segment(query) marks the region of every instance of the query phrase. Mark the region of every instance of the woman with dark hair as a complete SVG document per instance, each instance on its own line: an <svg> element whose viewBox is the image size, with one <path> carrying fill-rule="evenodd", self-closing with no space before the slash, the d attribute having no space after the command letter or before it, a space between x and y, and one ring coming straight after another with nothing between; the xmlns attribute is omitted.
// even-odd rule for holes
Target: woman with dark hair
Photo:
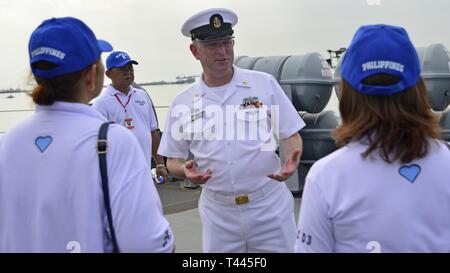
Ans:
<svg viewBox="0 0 450 273"><path fill-rule="evenodd" d="M29 41L30 66L37 83L31 95L36 104L36 114L9 131L0 141L0 252L141 252L169 252L173 250L173 237L168 223L162 213L161 203L153 183L143 154L135 137L122 126L112 124L108 130L106 151L107 183L102 185L99 162L100 147L103 142L97 142L100 127L107 120L87 104L98 95L103 85L104 69L101 59L101 53L113 50L108 42L97 39L89 27L76 18L65 17L45 20L32 34Z"/></svg>
<svg viewBox="0 0 450 273"><path fill-rule="evenodd" d="M342 77L339 109L342 117L342 125L334 131L333 136L340 149L320 160L313 166L307 176L299 218L296 248L298 252L450 252L450 167L450 152L446 143L442 142L437 117L432 111L427 100L427 92L420 74L420 66L417 54L405 30L400 27L385 25L362 26L355 35L341 65Z"/></svg>

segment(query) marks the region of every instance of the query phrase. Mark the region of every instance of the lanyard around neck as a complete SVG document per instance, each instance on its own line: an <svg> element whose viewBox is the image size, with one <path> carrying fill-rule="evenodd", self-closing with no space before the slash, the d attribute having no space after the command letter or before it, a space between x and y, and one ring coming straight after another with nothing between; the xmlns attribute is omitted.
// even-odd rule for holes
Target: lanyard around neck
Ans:
<svg viewBox="0 0 450 273"><path fill-rule="evenodd" d="M125 111L126 112L127 112L126 107L129 103L132 95L131 93L129 97L128 95L128 99L126 103L124 105L118 96L117 95L116 93L115 95L114 95L117 100L121 105L124 109Z"/></svg>

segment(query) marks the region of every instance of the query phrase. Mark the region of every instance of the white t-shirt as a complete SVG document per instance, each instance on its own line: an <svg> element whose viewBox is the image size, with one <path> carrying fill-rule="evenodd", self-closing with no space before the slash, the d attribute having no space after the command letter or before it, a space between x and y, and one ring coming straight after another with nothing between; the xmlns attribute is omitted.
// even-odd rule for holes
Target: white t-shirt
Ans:
<svg viewBox="0 0 450 273"><path fill-rule="evenodd" d="M0 252L68 252L72 251L91 252L110 252L112 248L103 197L98 157L96 146L100 125L106 121L100 113L85 104L57 102L50 106L37 106L35 114L5 134L0 143ZM121 126L112 123L108 131L107 169L108 173L112 215L117 239L120 250L124 252L170 252L173 247L173 236L167 220L163 216L161 203L142 152L134 135Z"/></svg>
<svg viewBox="0 0 450 273"><path fill-rule="evenodd" d="M229 88L230 84L230 83L224 85L216 87L209 87L205 85L204 84L205 92L212 92L216 95L221 99L223 99L225 95L227 89Z"/></svg>
<svg viewBox="0 0 450 273"><path fill-rule="evenodd" d="M426 157L404 164L397 162L388 164L375 152L363 161L361 155L368 147L364 141L355 141L316 162L308 173L300 210L296 247L298 252L450 252L450 150L443 144L436 141L430 141L430 149Z"/></svg>
<svg viewBox="0 0 450 273"><path fill-rule="evenodd" d="M156 130L158 126L155 113L154 113L151 100L148 94L143 90L130 86L130 90L127 95L117 90L112 85L108 85L97 98L92 101L92 106L101 113L109 120L126 127L130 127L130 131L136 136L143 151L149 166L151 165L152 151L152 144L151 131ZM132 119L131 127L125 124L125 119L130 118Z"/></svg>

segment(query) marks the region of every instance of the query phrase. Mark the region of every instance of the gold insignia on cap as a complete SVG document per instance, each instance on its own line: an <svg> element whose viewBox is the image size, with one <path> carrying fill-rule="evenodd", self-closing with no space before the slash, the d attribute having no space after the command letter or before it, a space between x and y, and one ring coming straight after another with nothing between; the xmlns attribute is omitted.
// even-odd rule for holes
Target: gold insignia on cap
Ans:
<svg viewBox="0 0 450 273"><path fill-rule="evenodd" d="M248 83L245 79L243 82L244 85L247 85Z"/></svg>
<svg viewBox="0 0 450 273"><path fill-rule="evenodd" d="M216 29L220 28L222 24L221 25L221 21L219 17L218 16L214 16L213 21L212 19L213 23L213 27Z"/></svg>

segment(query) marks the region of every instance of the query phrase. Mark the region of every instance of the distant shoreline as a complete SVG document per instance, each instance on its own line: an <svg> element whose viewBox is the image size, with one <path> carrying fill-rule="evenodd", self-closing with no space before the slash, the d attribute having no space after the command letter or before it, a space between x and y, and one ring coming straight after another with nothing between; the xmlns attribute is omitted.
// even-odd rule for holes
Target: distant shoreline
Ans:
<svg viewBox="0 0 450 273"><path fill-rule="evenodd" d="M176 81L162 81L143 83L137 83L137 85L142 86L164 85L184 84L187 84L195 82L195 78L194 77L190 77L185 79L180 79ZM31 91L31 90L11 89L2 89L1 91L0 89L0 94L20 93L32 92Z"/></svg>
<svg viewBox="0 0 450 273"><path fill-rule="evenodd" d="M138 83L139 86L159 85L164 85L181 84L187 84L195 82L195 79L190 80L176 81L172 82L160 81L156 82L142 83Z"/></svg>
<svg viewBox="0 0 450 273"><path fill-rule="evenodd" d="M8 90L0 90L0 94L18 93L30 92L32 90L23 90L15 89L11 90L7 89Z"/></svg>

